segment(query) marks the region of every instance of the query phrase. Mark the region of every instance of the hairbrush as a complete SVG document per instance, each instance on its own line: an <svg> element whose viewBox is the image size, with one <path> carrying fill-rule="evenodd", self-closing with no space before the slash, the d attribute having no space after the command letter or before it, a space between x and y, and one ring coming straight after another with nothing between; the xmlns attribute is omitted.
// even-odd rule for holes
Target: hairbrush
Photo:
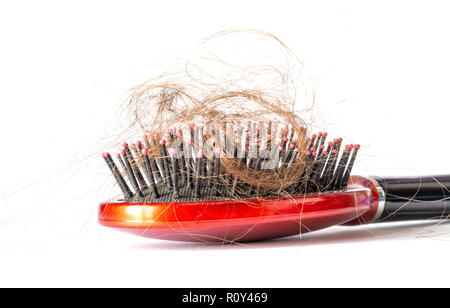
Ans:
<svg viewBox="0 0 450 308"><path fill-rule="evenodd" d="M170 129L166 134L152 133L134 144L124 143L115 160L106 152L103 157L123 195L115 201L101 203L99 209L99 221L101 225L149 238L183 241L217 241L238 242L268 239L296 235L338 225L352 225L386 221L433 219L445 219L450 212L446 205L450 192L450 175L394 178L351 176L360 145L344 145L342 138L327 141L327 133L320 132L309 136L305 127L295 131L292 127L278 128L276 124L249 121L243 125L239 122L216 125L210 123ZM268 177L287 182L279 187L261 184L252 178L264 179Z"/></svg>

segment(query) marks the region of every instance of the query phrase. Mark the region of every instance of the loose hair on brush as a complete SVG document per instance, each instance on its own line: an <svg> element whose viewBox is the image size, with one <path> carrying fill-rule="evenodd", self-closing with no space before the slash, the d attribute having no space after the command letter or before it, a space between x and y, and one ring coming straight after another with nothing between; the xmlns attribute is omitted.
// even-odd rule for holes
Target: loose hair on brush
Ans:
<svg viewBox="0 0 450 308"><path fill-rule="evenodd" d="M238 199L274 196L290 196L345 188L360 145L344 145L342 138L329 139L326 132L311 133L311 112L314 106L315 97L310 87L311 79L303 65L291 50L276 37L263 31L247 30L228 30L214 35L200 42L201 54L182 63L182 69L167 72L132 88L123 109L128 115L130 123L122 136L133 139L134 143L123 143L114 161L110 154L104 152L103 156L126 200L137 202L159 202L207 199ZM251 48L251 53L246 54L242 44ZM236 38L241 44L232 44ZM227 46L226 53L221 47Z"/></svg>

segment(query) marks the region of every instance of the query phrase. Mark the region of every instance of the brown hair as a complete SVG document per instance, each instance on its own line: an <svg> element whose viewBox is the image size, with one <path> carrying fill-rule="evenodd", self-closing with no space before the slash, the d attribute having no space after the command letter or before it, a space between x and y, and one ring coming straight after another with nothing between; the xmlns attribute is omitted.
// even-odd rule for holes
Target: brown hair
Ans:
<svg viewBox="0 0 450 308"><path fill-rule="evenodd" d="M295 161L285 168L274 170L259 170L243 168L236 159L230 159L228 155L223 155L220 162L224 173L237 178L242 184L258 187L258 191L265 192L269 191L281 194L290 194L283 189L298 181L305 167L305 154L307 150L307 140L305 132L310 123L305 119L314 104L314 93L307 85L310 80L306 70L296 55L279 39L273 35L263 31L236 29L231 29L216 34L198 43L202 53L181 63L182 70L176 69L149 80L131 89L125 108L131 121L125 134L141 133L151 136L157 135L164 136L170 128L176 127L180 131L186 130L192 123L211 126L213 132L206 137L211 138L217 130L227 131L227 124L237 125L249 122L270 126L280 126L276 137L281 138L289 131L291 136L295 136L297 149L300 153ZM220 54L214 52L218 44L231 46L231 60L218 49ZM251 52L240 45L232 45L229 40L239 39L246 45L251 45ZM160 156L160 149L157 143L148 150L151 156ZM232 186L229 182L223 180L222 186ZM236 51L242 55L242 59L234 55ZM255 44L265 45L261 50ZM234 193L232 187L228 187L230 194ZM250 64L251 60L256 60L257 64ZM215 71L210 67L220 67ZM169 147L172 141L168 139Z"/></svg>

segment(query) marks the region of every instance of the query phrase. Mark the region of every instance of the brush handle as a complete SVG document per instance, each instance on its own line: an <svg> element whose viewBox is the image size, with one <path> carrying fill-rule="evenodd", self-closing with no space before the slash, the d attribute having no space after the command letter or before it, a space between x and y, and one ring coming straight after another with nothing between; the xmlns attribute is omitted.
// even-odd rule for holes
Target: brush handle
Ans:
<svg viewBox="0 0 450 308"><path fill-rule="evenodd" d="M434 218L438 219L450 215L450 175L438 175L436 176L410 177L397 177L393 178L387 177L373 177L378 183L384 191L384 208L381 215L376 221L392 221L429 219Z"/></svg>

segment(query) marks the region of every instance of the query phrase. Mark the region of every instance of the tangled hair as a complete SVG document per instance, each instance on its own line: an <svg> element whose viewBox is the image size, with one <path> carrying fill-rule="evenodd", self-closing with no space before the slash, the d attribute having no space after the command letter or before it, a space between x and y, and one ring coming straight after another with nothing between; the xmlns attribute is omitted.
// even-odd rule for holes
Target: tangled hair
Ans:
<svg viewBox="0 0 450 308"><path fill-rule="evenodd" d="M273 35L262 31L235 29L217 33L200 42L195 56L175 63L174 68L131 89L123 111L127 112L130 122L125 131L125 138L140 135L164 137L170 130L179 131L183 136L190 135L189 128L195 125L202 127L207 131L206 139L224 139L224 135L231 135L232 139L236 136L236 127L246 122L246 130L252 130L257 125L265 125L265 132L270 127L268 134L273 134L272 139L281 139L290 134L290 143L296 137L296 149L299 154L296 160L277 170L260 170L249 168L244 168L225 145L222 149L221 166L222 174L238 179L242 187L258 187L256 197L269 193L288 195L292 190L286 189L298 182L306 167L305 159L308 148L311 144L307 137L306 132L311 123L311 111L314 105L314 95L311 84L311 79L301 61L283 42ZM158 142L149 144L149 157L161 156L161 149ZM232 181L221 182L229 197L236 193L236 187L231 187ZM167 142L170 148L175 140L170 135ZM206 159L213 160L215 155L209 155ZM280 129L272 131L272 127Z"/></svg>

